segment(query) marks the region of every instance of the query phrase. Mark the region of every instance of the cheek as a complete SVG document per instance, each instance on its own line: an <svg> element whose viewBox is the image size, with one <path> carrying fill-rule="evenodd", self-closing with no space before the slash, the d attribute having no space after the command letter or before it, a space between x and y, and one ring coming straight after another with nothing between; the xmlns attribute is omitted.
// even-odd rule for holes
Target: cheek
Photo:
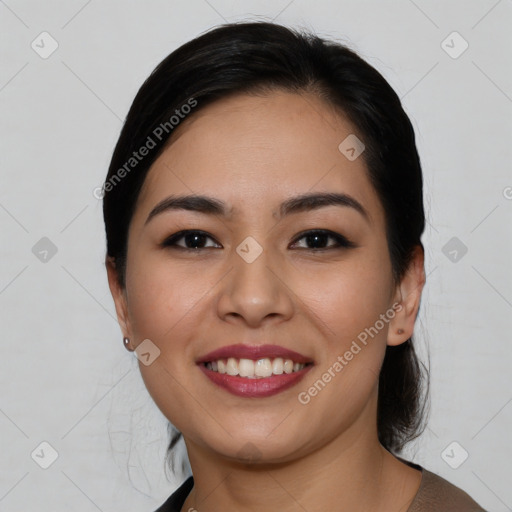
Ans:
<svg viewBox="0 0 512 512"><path fill-rule="evenodd" d="M356 337L361 331L374 325L381 314L385 312L389 305L389 298L391 290L391 270L389 262L382 258L375 258L362 256L359 260L355 258L350 265L340 265L335 271L332 267L324 271L312 272L309 280L304 280L303 273L297 286L301 291L297 294L302 297L307 307L311 309L315 316L322 321L325 331L338 347L345 344Z"/></svg>
<svg viewBox="0 0 512 512"><path fill-rule="evenodd" d="M133 261L132 272L127 272L127 282L130 316L136 336L142 339L146 338L153 339L160 344L167 345L169 341L183 337L182 322L186 323L186 315L193 313L195 307L208 289L208 284L203 276L196 272L190 272L190 268L185 268L179 265L171 264L162 257L156 258L134 256Z"/></svg>
<svg viewBox="0 0 512 512"><path fill-rule="evenodd" d="M324 275L317 273L307 281L303 281L302 296L312 318L325 336L325 343L319 351L319 366L314 376L306 380L301 389L301 404L310 401L311 407L319 411L329 411L329 420L320 412L317 427L329 425L333 433L349 426L367 405L376 392L378 377L386 349L386 337L389 321L381 321L381 315L387 311L390 288L390 267L387 262L374 259L365 261L362 257L357 263Z"/></svg>
<svg viewBox="0 0 512 512"><path fill-rule="evenodd" d="M147 390L162 413L178 427L185 427L180 421L180 411L190 410L190 394L184 391L188 386L191 368L195 366L192 360L193 335L197 330L198 320L197 315L206 291L205 277L196 272L192 275L184 268L171 267L168 262L145 256L144 265L136 265L134 256L131 274L127 272L127 282L130 318L135 342L139 343L146 339L151 340L160 350L158 357L148 366L139 361L139 369ZM200 419L195 418L196 423L200 423Z"/></svg>

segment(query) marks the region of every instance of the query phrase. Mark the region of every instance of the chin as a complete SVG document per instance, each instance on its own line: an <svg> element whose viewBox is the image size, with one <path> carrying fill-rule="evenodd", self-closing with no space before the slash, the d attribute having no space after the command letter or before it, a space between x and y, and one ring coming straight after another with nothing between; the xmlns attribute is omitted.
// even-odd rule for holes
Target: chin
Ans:
<svg viewBox="0 0 512 512"><path fill-rule="evenodd" d="M235 435L225 438L220 442L208 442L207 444L215 450L220 455L233 460L250 464L281 463L292 460L297 457L299 451L304 450L304 443L293 434L288 433L287 440L280 438L277 434L270 438L265 434L250 436L245 432L241 432L239 436Z"/></svg>

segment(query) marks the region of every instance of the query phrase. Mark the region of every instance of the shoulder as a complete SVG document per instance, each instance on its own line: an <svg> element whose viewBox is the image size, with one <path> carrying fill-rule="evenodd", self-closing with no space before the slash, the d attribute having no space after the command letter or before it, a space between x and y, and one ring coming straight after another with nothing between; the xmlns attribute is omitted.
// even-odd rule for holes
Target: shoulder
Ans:
<svg viewBox="0 0 512 512"><path fill-rule="evenodd" d="M194 482L192 476L189 476L183 483L155 512L180 512L183 505L188 495L193 487Z"/></svg>
<svg viewBox="0 0 512 512"><path fill-rule="evenodd" d="M422 470L422 478L421 483L416 495L407 512L487 512L465 492L448 481L418 465L414 465ZM192 475L154 512L180 512L184 502L193 487L194 482Z"/></svg>
<svg viewBox="0 0 512 512"><path fill-rule="evenodd" d="M465 492L440 476L421 467L422 473L422 478L420 486L416 495L407 512L487 512Z"/></svg>

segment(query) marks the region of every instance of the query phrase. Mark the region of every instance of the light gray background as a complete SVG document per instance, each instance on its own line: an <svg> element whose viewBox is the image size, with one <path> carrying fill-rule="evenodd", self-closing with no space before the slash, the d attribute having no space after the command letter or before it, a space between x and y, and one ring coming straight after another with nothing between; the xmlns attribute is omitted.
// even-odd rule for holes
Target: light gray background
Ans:
<svg viewBox="0 0 512 512"><path fill-rule="evenodd" d="M235 2L231 0L151 1L72 1L0 0L0 46L1 162L0 215L1 242L0 299L2 341L0 384L0 511L153 511L182 481L166 481L163 465L167 441L166 420L151 400L141 380L136 359L124 349L103 265L105 244L101 205L92 192L102 184L123 120L138 88L157 64L176 47L218 23L243 19L265 19L310 29L349 44L381 72L399 94L415 128L425 176L425 198L429 224L425 233L427 280L417 332L418 346L424 357L427 344L431 355L432 410L427 431L407 452L407 456L466 490L489 511L512 511L511 462L512 393L510 375L512 356L510 334L512 313L511 240L512 203L511 138L512 85L511 58L512 1L326 1L284 0ZM470 46L457 58L450 57L441 43L455 30ZM38 35L45 30L59 43L56 51L44 60L30 45L49 46ZM43 262L33 252L34 245L45 236L57 247L57 253ZM451 253L442 247L454 236L469 248L466 255ZM50 456L45 440L59 455L47 470L37 464ZM455 470L442 459L457 460L465 449L470 457ZM458 53L463 42L452 38L443 44ZM445 450L455 440L459 445Z"/></svg>

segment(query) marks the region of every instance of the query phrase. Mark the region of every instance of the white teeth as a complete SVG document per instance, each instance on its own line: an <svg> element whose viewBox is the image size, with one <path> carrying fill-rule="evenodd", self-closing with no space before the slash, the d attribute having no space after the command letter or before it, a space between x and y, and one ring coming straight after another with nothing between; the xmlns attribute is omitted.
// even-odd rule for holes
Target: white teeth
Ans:
<svg viewBox="0 0 512 512"><path fill-rule="evenodd" d="M283 373L284 369L284 363L282 358L275 358L272 364L272 373L275 375L279 375Z"/></svg>
<svg viewBox="0 0 512 512"><path fill-rule="evenodd" d="M247 377L254 376L255 369L255 365L253 360L248 359L240 359L239 364L238 362L239 374L242 377Z"/></svg>
<svg viewBox="0 0 512 512"><path fill-rule="evenodd" d="M239 376L252 379L269 377L273 375L290 374L301 370L306 366L305 363L297 363L290 359L276 358L272 359L268 358L263 358L255 361L250 359L241 358L241 359L231 357L227 359L220 359L216 361L206 362L206 368L222 374L226 374L234 376Z"/></svg>
<svg viewBox="0 0 512 512"><path fill-rule="evenodd" d="M226 366L226 373L230 375L235 376L239 373L237 360L234 358L228 358Z"/></svg>
<svg viewBox="0 0 512 512"><path fill-rule="evenodd" d="M269 358L264 358L266 359L261 359L256 361L255 368L255 375L259 377L270 377L272 374L272 364Z"/></svg>

